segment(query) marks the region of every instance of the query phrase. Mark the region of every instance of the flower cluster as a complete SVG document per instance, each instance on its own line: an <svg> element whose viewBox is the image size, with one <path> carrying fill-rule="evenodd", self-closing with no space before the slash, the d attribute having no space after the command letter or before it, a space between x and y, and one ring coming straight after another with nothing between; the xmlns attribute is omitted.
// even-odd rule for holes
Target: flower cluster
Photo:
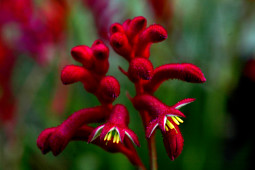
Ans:
<svg viewBox="0 0 255 170"><path fill-rule="evenodd" d="M120 104L112 105L113 101L120 95L120 87L118 81L112 76L106 76L109 66L109 49L101 40L97 40L89 47L84 45L76 46L71 50L71 54L74 59L82 64L82 66L72 65L68 65L64 67L61 73L61 79L64 84L71 84L77 82L81 82L84 86L85 90L93 94L97 97L101 104L100 106L80 110L74 113L60 125L56 127L45 129L39 136L37 142L38 147L45 153L52 151L54 155L59 155L71 140L83 140L97 145L110 152L120 152L126 155L131 162L141 168L145 168L142 163L133 146L132 141L135 145L140 146L137 135L133 131L128 128L129 118L128 111L124 105ZM184 121L180 118L186 116L178 109L196 100L192 98L182 100L171 106L166 105L153 95L154 93L165 80L172 79L177 79L188 82L195 83L202 83L206 81L205 77L201 71L197 66L188 63L178 64L167 64L154 69L153 65L149 59L150 55L150 46L154 43L161 42L167 38L167 31L160 25L154 24L147 27L147 20L141 16L133 19L128 19L122 24L116 23L111 25L110 30L110 43L115 52L126 59L129 63L129 67L127 71L119 67L120 71L128 77L131 82L135 84L136 94L134 97L128 96L134 106L139 112L142 118L146 135L149 145L153 144L153 134L156 128L160 129L163 135L163 139L166 150L171 160L177 158L181 152L183 147L183 139L178 125ZM95 128L88 126L91 123L103 123ZM154 147L149 147L150 151Z"/></svg>
<svg viewBox="0 0 255 170"><path fill-rule="evenodd" d="M113 101L119 96L120 90L119 82L112 76L106 76L109 66L108 57L109 59L109 48L100 40L96 40L91 47L80 45L73 48L72 47L71 54L74 59L82 64L82 66L72 65L68 65L64 67L61 73L61 79L64 84L71 84L77 82L81 82L84 86L85 90L93 94L97 97L101 104L100 106L80 110L74 113L60 125L56 127L45 129L39 136L37 142L38 146L44 154L50 151L52 151L55 156L62 152L67 145L72 140L84 140L90 143L93 143L110 152L120 152L126 155L131 162L136 165L142 167L143 166L132 144L132 142L138 146L140 146L138 138L134 132L128 128L129 120L129 115L125 106L120 104L112 105ZM87 125L93 123L104 123L104 124L96 128L93 128Z"/></svg>
<svg viewBox="0 0 255 170"><path fill-rule="evenodd" d="M115 51L129 62L129 67L127 72L121 68L120 69L134 84L136 88L136 96L133 98L129 97L135 107L140 113L143 119L146 132L146 137L150 138L157 127L160 129L163 135L165 147L171 160L173 160L181 153L183 146L183 139L178 126L178 125L184 121L179 117L185 117L183 113L179 111L181 107L195 100L196 99L185 99L172 106L168 106L155 97L153 94L163 82L169 79L177 79L193 83L202 83L206 81L205 77L201 71L197 66L188 63L178 64L165 64L154 69L152 64L149 59L150 53L150 48L151 44L163 41L167 38L167 31L160 25L154 24L147 27L147 20L143 17L136 17L132 20L128 19L122 24L116 23L111 26L111 30L110 43Z"/></svg>

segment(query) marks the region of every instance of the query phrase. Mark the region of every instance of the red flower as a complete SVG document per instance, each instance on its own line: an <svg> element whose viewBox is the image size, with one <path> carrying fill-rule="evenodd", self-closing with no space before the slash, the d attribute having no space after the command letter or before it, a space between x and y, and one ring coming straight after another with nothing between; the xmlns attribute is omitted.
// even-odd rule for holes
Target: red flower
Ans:
<svg viewBox="0 0 255 170"><path fill-rule="evenodd" d="M97 97L102 104L110 104L119 96L120 90L120 86L117 80L112 76L105 76L108 70L109 66L108 57L109 59L109 49L101 40L97 40L92 44L91 48L82 44L71 49L71 54L74 59L82 64L82 66L68 65L64 67L61 73L61 79L64 84L71 84L77 82L82 82L86 90L91 93L97 96Z"/></svg>
<svg viewBox="0 0 255 170"><path fill-rule="evenodd" d="M90 136L88 141L91 142L97 138L99 135L101 141L108 141L106 142L112 141L113 143L117 143L121 142L123 143L125 135L127 135L132 142L138 146L140 146L138 139L138 138L134 132L128 128L129 118L128 112L125 106L123 105L122 105L119 104L115 105L109 118L107 122L107 123L104 124L98 127L94 130Z"/></svg>
<svg viewBox="0 0 255 170"><path fill-rule="evenodd" d="M181 133L178 126L175 126L175 128L170 130L166 132L162 132L163 136L163 140L165 148L169 157L172 161L178 157L181 153L183 148L183 143L184 141ZM171 121L170 119L169 121Z"/></svg>
<svg viewBox="0 0 255 170"><path fill-rule="evenodd" d="M113 76L106 76L109 66L108 60L109 56L109 48L100 40L96 40L91 47L81 45L73 48L71 54L74 59L82 64L82 66L70 65L63 68L61 75L61 79L64 84L71 84L77 82L82 82L86 90L96 96L102 105L95 108L86 109L75 113L58 127L46 129L38 138L38 147L44 152L52 151L56 155L60 153L71 140L84 140L96 144L110 152L123 152L129 159L134 164L144 168L138 157L131 141L136 145L140 146L138 138L134 132L128 128L129 119L129 115L125 106L120 104L113 106L112 103L118 96L120 92L120 87L118 82ZM134 107L139 111L143 121L150 150L151 166L155 169L156 155L155 142L152 134L158 126L164 137L164 144L171 161L179 156L183 147L183 139L178 125L184 121L179 117L186 117L179 109L185 105L196 100L192 98L182 100L173 106L168 106L152 95L163 82L169 79L177 79L193 83L204 83L206 80L201 70L195 65L186 63L180 64L167 64L154 69L150 59L149 61L151 44L163 41L168 37L166 31L162 26L155 24L146 28L147 22L144 17L136 17L133 19L128 19L122 24L116 23L111 26L110 31L110 43L115 51L129 62L128 72L119 67L120 71L126 75L134 84L136 89L136 94L134 98L129 97L132 102ZM96 122L101 123L108 120L103 124L94 129L86 125L89 123Z"/></svg>
<svg viewBox="0 0 255 170"><path fill-rule="evenodd" d="M168 106L161 102L160 100L153 96L154 93L165 80L172 79L177 79L188 82L195 83L204 83L206 80L201 70L196 66L190 63L176 64L167 64L153 69L153 66L149 59L150 55L150 48L151 44L163 41L167 38L167 31L160 25L154 24L146 28L147 22L144 17L136 17L133 19L128 19L122 24L116 23L111 25L110 32L110 41L111 45L115 51L129 62L129 67L127 72L119 66L120 71L130 79L134 83L136 90L136 96L133 98L129 97L131 100L135 108L139 111L143 121L146 132L146 136L151 150L150 154L152 165L155 161L152 160L155 155L153 147L153 138L151 138L152 134L157 127L161 129L164 139L164 143L169 156L172 160L180 154L183 146L183 141L182 136L177 125L178 125L184 121L179 117L186 117L183 113L179 111L181 107L195 100L196 99L185 99L172 106Z"/></svg>
<svg viewBox="0 0 255 170"><path fill-rule="evenodd" d="M157 127L159 127L163 133L164 132L174 129L176 129L175 127L181 123L183 123L183 121L180 117L186 117L183 113L179 111L180 108L194 101L195 99L190 98L179 101L178 103L172 106L168 106L163 103L152 95L144 94L145 95L140 95L135 97L131 99L134 106L137 110L142 111L148 111L150 115L151 115L153 120L150 122L146 130L146 137L149 138Z"/></svg>

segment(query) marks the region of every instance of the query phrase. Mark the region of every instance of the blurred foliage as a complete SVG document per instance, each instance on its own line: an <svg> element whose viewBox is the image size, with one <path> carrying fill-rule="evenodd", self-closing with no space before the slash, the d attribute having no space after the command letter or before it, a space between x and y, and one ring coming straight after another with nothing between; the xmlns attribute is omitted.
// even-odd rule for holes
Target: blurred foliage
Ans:
<svg viewBox="0 0 255 170"><path fill-rule="evenodd" d="M236 170L241 169L251 169L250 161L252 143L248 140L240 149L234 152L231 159L227 158L226 147L226 140L235 137L235 130L232 126L233 122L227 106L229 97L237 86L241 75L244 61L254 57L255 51L255 2L250 0L168 0L173 3L174 11L172 22L173 26L166 41L153 45L151 51L151 60L155 67L168 63L189 62L199 66L204 73L208 81L204 84L191 84L175 80L165 82L156 93L157 97L167 104L171 105L182 99L192 97L198 100L182 110L187 117L184 124L180 126L185 140L182 154L173 162L169 159L164 148L161 133L156 132L158 161L159 169L207 170L224 169ZM69 63L74 63L70 55L70 50L73 46L81 44L91 45L98 37L91 12L78 1L72 1L71 11L67 21L68 25L66 47L57 48L60 52L55 55L53 60L47 67L41 67L32 59L25 55L20 55L13 74L13 88L18 101L18 107L16 116L17 122L15 133L15 142L8 143L6 135L0 129L0 169L59 169L96 170L100 169L121 170L135 169L123 155L108 153L94 145L83 142L71 142L59 156L55 157L50 153L43 155L37 147L36 142L39 133L44 129L52 126L56 126L77 110L98 105L96 97L84 91L81 83L77 83L69 87L65 86L69 91L64 113L58 114L51 109L54 94L60 82L59 70L62 68L60 55L64 54ZM125 95L127 91L133 96L135 92L133 84L117 70L119 65L126 69L128 66L126 61L111 50L110 55L110 69L107 75L113 75L119 80L121 87L121 94L115 102L125 104L130 112L130 127L138 134L142 147L137 149L145 165L149 166L148 150L143 128L139 115ZM152 10L146 0L136 1L112 0L111 5L120 8L121 14L114 18L115 22L122 22L126 19L141 15L147 18L149 24L155 23ZM244 117L244 112L239 114Z"/></svg>

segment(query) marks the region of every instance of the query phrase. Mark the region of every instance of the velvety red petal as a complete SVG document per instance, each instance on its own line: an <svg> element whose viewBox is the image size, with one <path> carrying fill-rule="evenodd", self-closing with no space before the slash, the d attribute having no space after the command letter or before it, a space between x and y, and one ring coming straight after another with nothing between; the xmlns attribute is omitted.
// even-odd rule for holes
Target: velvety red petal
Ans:
<svg viewBox="0 0 255 170"><path fill-rule="evenodd" d="M80 46L76 46L71 49L71 54L74 59L79 62L83 64L87 69L91 69L93 66L93 54L91 49L87 46L83 45L78 45Z"/></svg>
<svg viewBox="0 0 255 170"><path fill-rule="evenodd" d="M150 54L150 47L151 43L155 43L160 42L166 39L167 37L167 33L165 29L160 25L156 24L152 25L151 25L142 32L138 39L138 43L136 44L135 55L135 56L149 58Z"/></svg>
<svg viewBox="0 0 255 170"><path fill-rule="evenodd" d="M130 44L129 44L127 36L123 33L117 32L118 33L114 33L110 38L110 43L113 48L115 52L122 56L127 60L130 61L131 59L131 54L132 50Z"/></svg>
<svg viewBox="0 0 255 170"><path fill-rule="evenodd" d="M184 99L180 101L174 105L172 107L176 109L179 109L184 106L190 103L195 101L195 99L193 98L186 98L188 99Z"/></svg>
<svg viewBox="0 0 255 170"><path fill-rule="evenodd" d="M126 32L128 38L131 44L133 44L135 39L138 34L146 28L147 22L146 18L142 17L144 16L139 16L137 17L136 17L130 21L130 23Z"/></svg>
<svg viewBox="0 0 255 170"><path fill-rule="evenodd" d="M109 48L103 43L104 42L100 40L96 40L92 45L91 50L92 48L93 53L96 58L101 60L106 59L109 57Z"/></svg>
<svg viewBox="0 0 255 170"><path fill-rule="evenodd" d="M105 76L100 82L98 90L96 94L96 95L101 103L107 104L111 103L119 96L120 92L120 86L118 80L112 76Z"/></svg>
<svg viewBox="0 0 255 170"><path fill-rule="evenodd" d="M88 139L88 143L92 142L94 140L99 136L100 136L100 132L102 129L103 127L104 129L104 125L100 125L102 126L99 126L92 131Z"/></svg>
<svg viewBox="0 0 255 170"><path fill-rule="evenodd" d="M157 119L153 119L155 120L152 120L149 124L146 129L146 137L149 138L150 138L150 137L158 126L159 124Z"/></svg>
<svg viewBox="0 0 255 170"><path fill-rule="evenodd" d="M37 144L38 148L42 151L43 154L45 154L51 150L49 145L48 140L50 136L52 133L53 132L55 131L55 128L48 128L46 129L40 133L39 137L38 135Z"/></svg>
<svg viewBox="0 0 255 170"><path fill-rule="evenodd" d="M64 67L61 72L61 79L63 84L71 84L79 81L83 81L88 75L89 74L87 70L84 68L80 66L72 65L68 65Z"/></svg>
<svg viewBox="0 0 255 170"><path fill-rule="evenodd" d="M206 80L201 70L196 66L192 64L186 63L182 63L184 64L168 64L161 66L157 67L154 71L154 74L151 80L145 85L145 89L150 92L152 93L155 92L160 85L162 83L166 80L171 79L177 79L193 83L202 83L206 81Z"/></svg>
<svg viewBox="0 0 255 170"><path fill-rule="evenodd" d="M110 30L110 35L111 35L117 32L125 33L124 29L122 25L118 23L115 23L111 25Z"/></svg>
<svg viewBox="0 0 255 170"><path fill-rule="evenodd" d="M137 136L133 131L129 129L125 129L125 131L124 129L125 133L130 139L133 143L139 147L140 147L140 144Z"/></svg>
<svg viewBox="0 0 255 170"><path fill-rule="evenodd" d="M165 148L170 159L173 160L177 158L181 153L183 148L183 143L184 141L181 133L178 126L176 126L175 129L171 129L168 131L162 133L163 135L163 140ZM175 132L177 131L178 133Z"/></svg>
<svg viewBox="0 0 255 170"><path fill-rule="evenodd" d="M133 98L132 101L133 104L135 108L139 111L147 111L152 115L155 117L156 117L162 114L167 114L169 111L169 106L165 105L165 104L155 97L151 95L147 94L143 94L145 95L139 95Z"/></svg>
<svg viewBox="0 0 255 170"><path fill-rule="evenodd" d="M147 59L143 58L135 58L133 59L132 59L129 66L128 73L129 77L132 82L135 82L141 79L146 80L150 80L153 74L153 66L151 62Z"/></svg>

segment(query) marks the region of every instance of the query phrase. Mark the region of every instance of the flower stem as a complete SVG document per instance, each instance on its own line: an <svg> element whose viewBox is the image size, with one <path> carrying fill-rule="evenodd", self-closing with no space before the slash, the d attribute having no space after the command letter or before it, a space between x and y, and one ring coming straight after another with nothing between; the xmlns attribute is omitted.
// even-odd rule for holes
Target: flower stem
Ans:
<svg viewBox="0 0 255 170"><path fill-rule="evenodd" d="M155 135L153 135L148 139L147 140L149 150L150 164L150 169L152 170L156 170L158 169L157 160L157 155L155 143ZM140 114L143 121L143 123L145 130L151 120L151 118L147 111L140 111ZM136 95L140 95L144 93L144 90L141 84L141 82L139 82L135 84L136 91Z"/></svg>
<svg viewBox="0 0 255 170"><path fill-rule="evenodd" d="M155 137L154 135L149 139L148 140L148 144L149 150L150 154L149 152L150 158L150 164L151 170L156 170L158 169L157 162L157 156L155 142Z"/></svg>

